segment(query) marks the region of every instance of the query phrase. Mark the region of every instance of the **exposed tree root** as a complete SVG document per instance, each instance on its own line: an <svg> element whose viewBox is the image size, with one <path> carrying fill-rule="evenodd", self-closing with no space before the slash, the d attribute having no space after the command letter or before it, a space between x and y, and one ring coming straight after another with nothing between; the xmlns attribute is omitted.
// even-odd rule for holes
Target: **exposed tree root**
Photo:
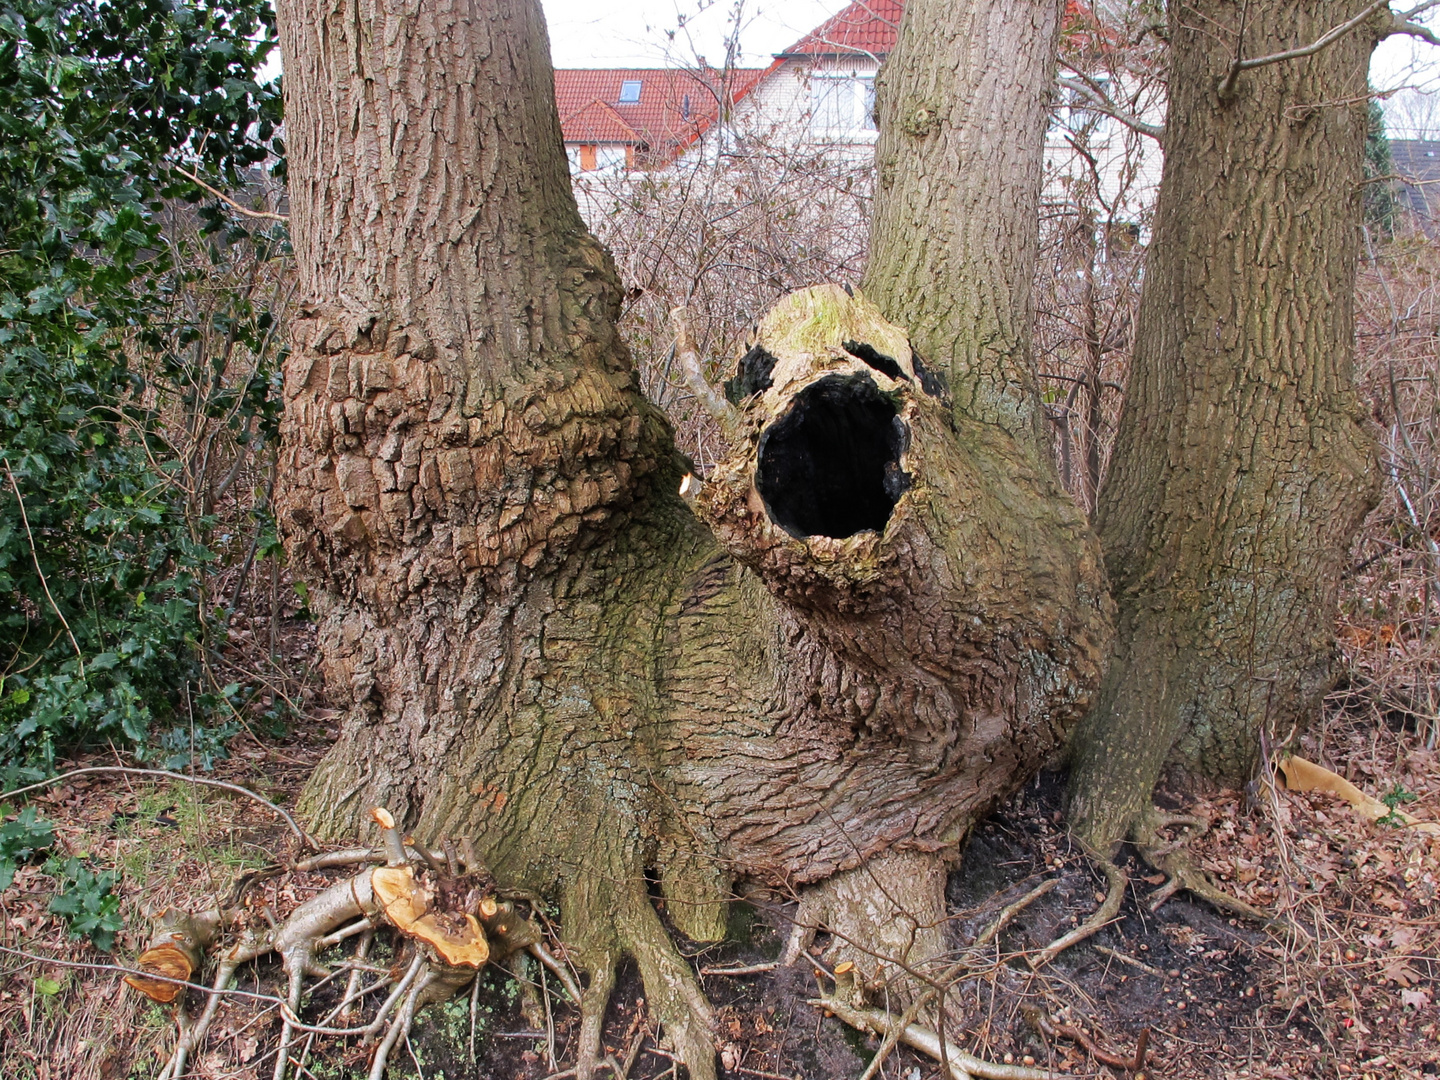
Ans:
<svg viewBox="0 0 1440 1080"><path fill-rule="evenodd" d="M998 1064L972 1057L942 1038L943 1027L937 1023L938 1031L916 1021L937 999L941 999L937 1016L944 1013L944 994L960 974L982 963L980 954L1018 914L1057 886L1059 879L1047 879L1014 902L1006 906L962 954L938 974L916 971L910 973L926 984L897 1018L888 1008L872 1007L871 998L883 993L886 1001L907 995L895 993L895 986L866 979L863 971L848 959L837 964L832 975L815 962L817 970L835 980L834 994L812 1001L856 1028L882 1035L882 1044L860 1079L869 1080L878 1074L895 1046L903 1042L938 1059L955 1080L974 1077L1014 1080L1055 1075L1048 1072Z"/></svg>
<svg viewBox="0 0 1440 1080"><path fill-rule="evenodd" d="M1284 922L1228 894L1191 860L1185 849L1208 830L1209 822L1192 815L1169 813L1153 808L1133 825L1130 837L1142 859L1153 868L1167 875L1168 880L1151 894L1148 905L1153 912L1182 888L1224 911L1268 925ZM1094 935L1118 915L1127 882L1126 877L1113 860L1099 855L1087 847L1085 851L1092 863L1104 873L1108 882L1108 891L1100 908L1083 923L1029 958L1033 970L1045 965L1067 948ZM1189 831L1172 840L1161 839L1160 830L1181 826Z"/></svg>
<svg viewBox="0 0 1440 1080"><path fill-rule="evenodd" d="M1094 935L1116 918L1119 912L1127 882L1126 876L1112 860L1087 852L1093 864L1107 877L1108 888L1105 898L1096 912L1074 929L1052 942L1038 953L1027 958L1032 969L1037 969L1047 964L1067 948Z"/></svg>
<svg viewBox="0 0 1440 1080"><path fill-rule="evenodd" d="M978 1077L984 1080L1061 1080L1061 1075L1040 1069L995 1063L974 1057L939 1035L934 1029L912 1022L913 1008L900 1018L886 1009L875 1007L866 1000L866 990L863 980L854 978L853 969L836 973L836 985L833 994L810 1000L809 1004L825 1010L858 1030L879 1035L890 1045L900 1041L946 1065L953 1080L971 1080Z"/></svg>
<svg viewBox="0 0 1440 1080"><path fill-rule="evenodd" d="M1045 1010L1035 1007L1022 1009L1028 1022L1036 1031L1047 1039L1064 1038L1079 1044L1097 1061L1103 1064L1137 1073L1144 1067L1150 1033L1150 1027L1143 1028L1137 1038L1135 1053L1128 1057L1107 1050L1079 1028L1073 1025L1055 1021Z"/></svg>
<svg viewBox="0 0 1440 1080"><path fill-rule="evenodd" d="M581 1023L576 1080L591 1080L606 1064L600 1052L602 1022L614 983L616 966L623 955L632 956L638 965L650 1007L662 1026L666 1044L689 1069L693 1080L715 1080L715 1045L712 1033L712 1012L691 966L677 952L646 891L642 869L624 844L614 844L597 851L589 872L571 883L564 896L563 910L570 949L589 973L589 985L580 997Z"/></svg>
<svg viewBox="0 0 1440 1080"><path fill-rule="evenodd" d="M1167 813L1153 808L1132 827L1131 836L1140 855L1148 865L1168 876L1169 880L1151 895L1149 905L1152 911L1157 909L1168 899L1183 888L1221 910L1268 925L1277 922L1274 917L1230 895L1213 882L1208 875L1195 864L1185 849L1208 830L1209 822L1192 815ZM1160 838L1160 830L1168 827L1183 827L1190 830L1173 840L1165 841Z"/></svg>

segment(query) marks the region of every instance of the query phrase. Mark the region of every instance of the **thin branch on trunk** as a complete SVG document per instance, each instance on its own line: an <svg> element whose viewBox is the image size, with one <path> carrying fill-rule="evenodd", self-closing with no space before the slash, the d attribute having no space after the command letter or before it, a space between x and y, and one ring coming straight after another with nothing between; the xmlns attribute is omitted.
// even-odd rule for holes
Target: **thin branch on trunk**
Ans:
<svg viewBox="0 0 1440 1080"><path fill-rule="evenodd" d="M1418 16L1440 5L1440 0L1429 0L1407 11L1394 13L1392 25L1383 32L1382 37L1387 37L1398 34L1413 36L1433 45L1440 45L1440 37L1432 30L1416 21Z"/></svg>
<svg viewBox="0 0 1440 1080"><path fill-rule="evenodd" d="M1238 77L1242 72L1285 61L1305 58L1315 54L1337 41L1360 26L1374 14L1387 6L1389 0L1377 0L1349 20L1331 29L1309 45L1250 59L1236 59L1218 87L1219 96L1224 99L1233 95Z"/></svg>
<svg viewBox="0 0 1440 1080"><path fill-rule="evenodd" d="M690 329L688 315L685 307L677 307L671 311L672 328L676 336L675 349L685 383L700 404L721 426L727 436L733 438L740 426L739 413L705 378L697 348Z"/></svg>
<svg viewBox="0 0 1440 1080"><path fill-rule="evenodd" d="M289 219L288 215L267 211L258 211L245 207L227 195L212 186L196 175L178 165L172 165L175 171L223 202L236 212L252 218L267 220L272 220L288 223Z"/></svg>
<svg viewBox="0 0 1440 1080"><path fill-rule="evenodd" d="M1059 85L1083 96L1088 103L1087 107L1111 118L1139 133L1155 140L1163 145L1165 133L1164 127L1146 122L1117 105L1107 96L1091 87L1087 82L1062 76L1058 80Z"/></svg>

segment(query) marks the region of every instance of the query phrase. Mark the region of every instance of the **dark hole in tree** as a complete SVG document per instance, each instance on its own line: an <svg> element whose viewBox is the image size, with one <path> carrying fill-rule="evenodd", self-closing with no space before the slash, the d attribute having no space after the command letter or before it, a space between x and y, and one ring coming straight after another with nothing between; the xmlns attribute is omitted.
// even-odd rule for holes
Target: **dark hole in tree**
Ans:
<svg viewBox="0 0 1440 1080"><path fill-rule="evenodd" d="M851 355L894 380L904 379L909 382L910 376L904 373L895 359L879 352L870 344L847 340L842 343L842 348Z"/></svg>
<svg viewBox="0 0 1440 1080"><path fill-rule="evenodd" d="M894 405L867 375L831 375L817 381L797 394L786 413L766 430L759 445L756 484L772 520L797 538L817 534L841 539L867 529L882 531L898 498L910 486L910 479L900 468L900 457L905 447L906 431Z"/></svg>
<svg viewBox="0 0 1440 1080"><path fill-rule="evenodd" d="M947 381L943 373L929 369L921 355L912 348L912 366L919 380L922 390L928 395L948 404L950 398Z"/></svg>
<svg viewBox="0 0 1440 1080"><path fill-rule="evenodd" d="M757 343L740 359L735 377L724 382L725 395L730 402L737 405L747 397L773 386L772 371L778 359Z"/></svg>

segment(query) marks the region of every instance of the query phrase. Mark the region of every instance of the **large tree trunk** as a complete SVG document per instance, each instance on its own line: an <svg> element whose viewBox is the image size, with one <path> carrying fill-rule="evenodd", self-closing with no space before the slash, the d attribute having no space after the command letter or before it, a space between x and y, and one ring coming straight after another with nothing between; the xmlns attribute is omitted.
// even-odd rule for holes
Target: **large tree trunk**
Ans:
<svg viewBox="0 0 1440 1080"><path fill-rule="evenodd" d="M1097 707L1077 731L1071 790L1073 825L1099 849L1123 838L1145 811L1166 760L1211 777L1242 783L1253 769L1261 729L1282 741L1313 716L1333 678L1335 594L1348 545L1376 496L1377 472L1372 443L1352 389L1353 303L1363 150L1367 127L1367 70L1375 29L1364 26L1316 54L1245 71L1225 97L1218 90L1235 58L1268 55L1308 44L1361 10L1362 0L1327 0L1258 4L1207 0L1171 5L1170 102L1165 164L1138 322L1136 350L1119 437L1096 517L1119 610L1117 647Z"/></svg>
<svg viewBox="0 0 1440 1080"><path fill-rule="evenodd" d="M923 356L941 364L953 388L955 416L999 427L1042 462L1050 459L1032 357L1033 286L1039 238L1039 202L1046 132L1055 85L1056 47L1064 0L1006 4L983 0L906 3L902 36L882 72L877 97L881 133L877 148L878 188L864 289L890 320L906 326Z"/></svg>
<svg viewBox="0 0 1440 1080"><path fill-rule="evenodd" d="M421 839L470 836L499 880L561 895L566 938L592 977L583 1005L581 1075L588 1076L614 963L623 951L636 956L652 1002L695 1076L714 1075L705 1001L650 904L644 871L657 870L673 922L693 938L720 937L732 881L742 877L787 889L954 848L974 819L1032 773L1090 702L1109 626L1098 557L1081 520L1006 431L949 411L936 379L915 366L906 335L863 299L830 287L795 295L766 318L745 368L754 378L734 417L737 448L689 507L677 494L683 472L664 419L643 400L614 324L620 294L609 259L583 230L569 190L543 27L535 0L448 0L375 6L365 0L281 0L293 228L305 305L285 373L284 464L276 502L290 555L311 584L328 691L346 713L339 741L310 780L302 805L321 835L352 835L379 804ZM963 377L940 338L928 359ZM1027 52L1042 73L1049 61L1043 41Z"/></svg>

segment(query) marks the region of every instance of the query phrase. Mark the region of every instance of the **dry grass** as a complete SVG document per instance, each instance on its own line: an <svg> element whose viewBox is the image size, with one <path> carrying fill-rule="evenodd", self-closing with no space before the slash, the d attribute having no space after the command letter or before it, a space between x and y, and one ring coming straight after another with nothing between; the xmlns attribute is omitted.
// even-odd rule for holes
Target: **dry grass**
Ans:
<svg viewBox="0 0 1440 1080"><path fill-rule="evenodd" d="M263 807L244 799L185 784L80 777L49 790L35 800L43 816L55 825L58 854L87 856L94 865L116 871L126 929L118 936L113 957L67 935L65 923L45 909L61 882L41 863L20 868L13 886L0 895L5 923L0 942L7 949L88 964L129 963L145 947L148 925L145 912L175 905L198 911L216 904L243 871L267 864L287 847L289 835ZM120 986L118 974L45 965L9 953L0 955L0 1075L10 1080L109 1080L116 1077L152 1075L169 1054L174 1038L173 1023L159 1007ZM283 803L289 802L318 755L314 749L290 746L268 749L252 744L236 746L234 757L217 768L215 776L244 784ZM83 764L114 764L113 758Z"/></svg>

